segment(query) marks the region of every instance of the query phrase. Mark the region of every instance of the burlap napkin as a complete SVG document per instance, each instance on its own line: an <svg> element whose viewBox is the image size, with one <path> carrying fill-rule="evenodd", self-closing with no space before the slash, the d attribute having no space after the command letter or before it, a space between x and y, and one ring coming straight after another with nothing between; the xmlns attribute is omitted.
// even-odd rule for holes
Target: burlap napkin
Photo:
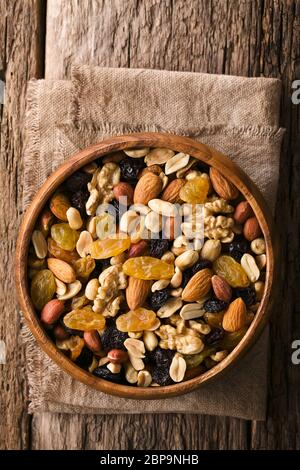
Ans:
<svg viewBox="0 0 300 470"><path fill-rule="evenodd" d="M38 188L50 173L65 159L79 149L110 135L142 131L162 131L188 135L207 143L226 153L243 167L256 182L273 207L275 199L280 148L283 132L278 126L280 81L272 79L253 79L202 74L141 70L92 68L86 66L74 68L72 82L60 81L55 82L35 81L30 83L28 89L28 107L26 125L24 204L28 204ZM24 327L23 333L26 344L29 386L30 412L37 411L95 413L132 413L177 412L223 415L259 420L265 418L266 406L268 335L267 329L253 348L223 377L183 397L162 400L142 401L121 399L105 395L75 381L56 366L38 347L28 329Z"/></svg>

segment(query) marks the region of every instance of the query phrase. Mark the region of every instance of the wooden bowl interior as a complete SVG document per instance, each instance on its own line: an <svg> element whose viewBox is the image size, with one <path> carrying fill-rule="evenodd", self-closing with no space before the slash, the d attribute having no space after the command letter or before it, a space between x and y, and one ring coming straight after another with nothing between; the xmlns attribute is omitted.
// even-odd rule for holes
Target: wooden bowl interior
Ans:
<svg viewBox="0 0 300 470"><path fill-rule="evenodd" d="M261 194L256 186L245 173L226 156L212 148L188 138L168 134L154 133L141 133L120 136L109 139L93 145L75 154L56 170L46 181L38 192L27 210L20 228L16 253L16 284L18 297L20 305L31 331L42 348L61 368L70 374L76 379L100 391L125 398L146 399L154 399L175 396L191 391L216 377L221 375L241 357L250 346L255 342L267 321L275 275L274 262L274 248L272 222L272 217ZM116 384L107 381L96 377L80 368L57 349L41 324L30 299L27 276L27 264L28 252L32 232L39 214L53 193L63 182L69 176L84 165L113 151L129 148L141 148L144 147L166 147L178 152L187 153L216 168L236 185L245 198L249 201L260 224L266 243L267 262L265 288L264 294L259 308L252 323L247 332L235 349L220 363L203 374L188 381L164 387L142 388Z"/></svg>

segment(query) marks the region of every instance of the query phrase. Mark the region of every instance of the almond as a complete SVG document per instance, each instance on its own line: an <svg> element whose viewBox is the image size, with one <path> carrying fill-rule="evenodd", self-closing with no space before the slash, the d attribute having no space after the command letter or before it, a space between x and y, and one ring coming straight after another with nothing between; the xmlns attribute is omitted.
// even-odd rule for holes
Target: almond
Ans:
<svg viewBox="0 0 300 470"><path fill-rule="evenodd" d="M50 210L46 208L47 209L44 209L40 217L39 218L38 225L40 228L40 229L45 237L49 234L50 228L54 220L54 216L52 212Z"/></svg>
<svg viewBox="0 0 300 470"><path fill-rule="evenodd" d="M194 302L206 296L211 288L211 283L212 271L206 268L197 272L190 280L184 289L182 293L182 300L189 302Z"/></svg>
<svg viewBox="0 0 300 470"><path fill-rule="evenodd" d="M227 310L224 315L222 325L224 330L230 332L234 332L239 330L246 325L248 317L247 316L247 311L246 306L243 300L239 297L230 304Z"/></svg>
<svg viewBox="0 0 300 470"><path fill-rule="evenodd" d="M67 214L66 216L67 211L71 205L69 200L67 196L64 194L60 192L56 192L52 197L50 200L50 208L52 212L56 217L62 221L68 221Z"/></svg>
<svg viewBox="0 0 300 470"><path fill-rule="evenodd" d="M54 299L46 303L41 312L41 321L46 325L51 325L57 322L64 310L64 302L60 300Z"/></svg>
<svg viewBox="0 0 300 470"><path fill-rule="evenodd" d="M216 275L214 275L211 280L214 293L217 299L227 302L230 302L232 295L232 290L230 286L226 281L225 279L220 276Z"/></svg>
<svg viewBox="0 0 300 470"><path fill-rule="evenodd" d="M237 198L239 192L235 185L229 181L216 169L212 167L210 169L210 177L212 185L217 194L221 197L227 200L231 200Z"/></svg>
<svg viewBox="0 0 300 470"><path fill-rule="evenodd" d="M237 224L243 224L247 219L253 215L253 212L250 203L247 201L242 201L236 206L235 211L233 217Z"/></svg>
<svg viewBox="0 0 300 470"><path fill-rule="evenodd" d="M95 353L99 353L101 350L101 345L100 336L97 330L91 330L89 331L85 331L83 337L86 345L91 351Z"/></svg>
<svg viewBox="0 0 300 470"><path fill-rule="evenodd" d="M130 310L134 310L137 308L141 307L144 303L150 291L151 287L151 281L138 279L131 277L129 277L128 281L128 285L126 289L126 299Z"/></svg>
<svg viewBox="0 0 300 470"><path fill-rule="evenodd" d="M162 195L161 199L168 202L175 203L179 203L181 200L179 196L180 191L181 189L185 184L185 180L183 179L174 179L174 180L170 182L163 192Z"/></svg>
<svg viewBox="0 0 300 470"><path fill-rule="evenodd" d="M75 281L76 281L76 275L74 270L67 262L60 260L56 258L48 258L47 263L50 270L58 279L66 283L71 283Z"/></svg>
<svg viewBox="0 0 300 470"><path fill-rule="evenodd" d="M141 177L137 184L135 188L134 195L134 203L137 204L137 203L147 205L150 200L156 198L159 194L161 192L163 183L160 177L150 172L148 172Z"/></svg>
<svg viewBox="0 0 300 470"><path fill-rule="evenodd" d="M129 183L123 182L121 182L114 186L113 191L115 197L118 201L122 198L127 198L127 205L131 205L133 203L133 199L134 191L132 187Z"/></svg>
<svg viewBox="0 0 300 470"><path fill-rule="evenodd" d="M138 243L132 244L131 245L128 252L128 258L137 257L143 255L147 251L148 245L147 241L145 240L140 240Z"/></svg>
<svg viewBox="0 0 300 470"><path fill-rule="evenodd" d="M256 217L252 217L248 219L247 219L244 225L243 229L243 233L245 237L248 241L252 241L257 238L261 235L261 230L259 224L259 223Z"/></svg>

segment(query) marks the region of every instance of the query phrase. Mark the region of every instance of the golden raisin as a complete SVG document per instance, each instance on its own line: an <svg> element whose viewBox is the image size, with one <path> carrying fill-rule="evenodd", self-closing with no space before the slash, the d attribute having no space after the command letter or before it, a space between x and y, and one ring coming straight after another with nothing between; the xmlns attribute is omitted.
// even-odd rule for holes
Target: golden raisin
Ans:
<svg viewBox="0 0 300 470"><path fill-rule="evenodd" d="M87 306L80 309L73 310L67 314L64 318L64 323L68 328L85 331L96 330L103 330L105 326L105 319L102 314L97 313L93 311L91 306Z"/></svg>
<svg viewBox="0 0 300 470"><path fill-rule="evenodd" d="M59 247L57 243L50 237L47 239L48 249L49 253L54 257L67 262L70 263L79 259L79 255L76 250L70 251L65 250Z"/></svg>
<svg viewBox="0 0 300 470"><path fill-rule="evenodd" d="M141 331L149 329L155 324L156 319L156 315L154 311L150 310L141 307L134 310L132 310L125 314L120 315L117 319L116 322L117 329L122 332L130 332Z"/></svg>
<svg viewBox="0 0 300 470"><path fill-rule="evenodd" d="M241 265L230 256L226 255L221 255L213 264L213 268L216 274L222 277L227 281L230 286L235 288L238 287L245 287L249 285L249 281L247 276Z"/></svg>
<svg viewBox="0 0 300 470"><path fill-rule="evenodd" d="M137 257L128 259L123 265L123 269L124 273L137 279L150 280L170 279L174 273L174 266L159 259L151 257L146 256Z"/></svg>
<svg viewBox="0 0 300 470"><path fill-rule="evenodd" d="M68 223L60 223L54 224L51 228L51 236L60 248L64 249L62 250L72 251L74 250L79 237L79 233L75 230L71 229Z"/></svg>
<svg viewBox="0 0 300 470"><path fill-rule="evenodd" d="M92 258L97 259L106 259L121 254L129 248L131 243L130 239L127 235L121 236L119 233L117 236L108 238L102 240L98 240L94 241L92 245L91 254Z"/></svg>
<svg viewBox="0 0 300 470"><path fill-rule="evenodd" d="M42 310L45 304L49 302L53 297L56 291L56 284L54 276L52 272L47 269L43 269L45 270L38 271L34 276L31 283L31 298L33 303L37 310Z"/></svg>
<svg viewBox="0 0 300 470"><path fill-rule="evenodd" d="M88 254L88 256L81 258L78 259L72 263L76 273L76 276L84 280L88 279L88 278L91 273L95 268L96 264L94 259L90 256Z"/></svg>
<svg viewBox="0 0 300 470"><path fill-rule="evenodd" d="M201 176L196 176L196 177L186 182L186 183L181 189L179 195L182 200L189 203L199 204L203 204L206 200L209 189L209 180Z"/></svg>

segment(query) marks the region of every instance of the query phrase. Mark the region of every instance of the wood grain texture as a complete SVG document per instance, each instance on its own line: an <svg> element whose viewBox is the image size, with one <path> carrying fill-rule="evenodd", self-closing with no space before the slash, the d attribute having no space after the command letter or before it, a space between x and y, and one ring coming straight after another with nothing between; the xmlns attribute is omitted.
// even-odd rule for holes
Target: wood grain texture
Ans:
<svg viewBox="0 0 300 470"><path fill-rule="evenodd" d="M299 415L300 404L299 391L300 368L291 364L291 340L300 338L299 291L300 272L299 255L300 212L298 189L300 184L299 153L300 107L291 103L291 82L300 76L300 0L231 0L226 2L214 0L139 0L90 0L48 0L47 19L46 78L69 78L72 62L108 66L145 67L283 78L283 90L281 125L288 128L282 156L276 220L282 243L282 286L279 291L280 301L272 319L271 364L268 419L266 423L252 423L238 420L200 416L72 416L43 414L33 416L30 443L27 435L27 418L22 419L23 403L22 357L17 336L17 320L15 308L5 308L4 322L7 339L11 352L8 382L1 382L1 414L5 432L0 434L0 447L67 448L145 448L188 448L192 449L225 448L252 448L259 449L300 448ZM25 18L33 14L36 1L20 2L5 0L4 15L0 17L0 39L7 37L6 29L11 28L10 40L0 41L0 69L10 68L15 74L12 79L10 113L4 120L1 108L1 152L4 156L6 183L1 185L1 205L5 204L5 232L14 236L17 220L16 201L21 161L19 123L24 99L25 83L35 54L24 41L35 32L34 21L27 24ZM8 298L13 283L5 271L4 290ZM5 266L14 249L12 241L4 249ZM12 119L15 123L14 133L10 130ZM6 383L10 384L11 390L7 392Z"/></svg>
<svg viewBox="0 0 300 470"><path fill-rule="evenodd" d="M40 23L41 11L37 2L33 0L22 2L6 0L1 2L0 33L0 60L1 74L0 78L6 80L6 106L0 106L0 132L1 174L0 212L1 216L0 273L1 280L0 323L0 338L5 341L7 350L7 365L0 365L0 448L22 448L28 446L30 419L26 413L26 385L24 369L24 352L19 338L20 324L17 302L12 294L15 290L14 283L14 264L15 244L21 207L22 186L21 182L22 168L22 141L21 130L24 117L26 82L29 78L41 76L42 72L42 63L39 46L37 39L40 35Z"/></svg>

